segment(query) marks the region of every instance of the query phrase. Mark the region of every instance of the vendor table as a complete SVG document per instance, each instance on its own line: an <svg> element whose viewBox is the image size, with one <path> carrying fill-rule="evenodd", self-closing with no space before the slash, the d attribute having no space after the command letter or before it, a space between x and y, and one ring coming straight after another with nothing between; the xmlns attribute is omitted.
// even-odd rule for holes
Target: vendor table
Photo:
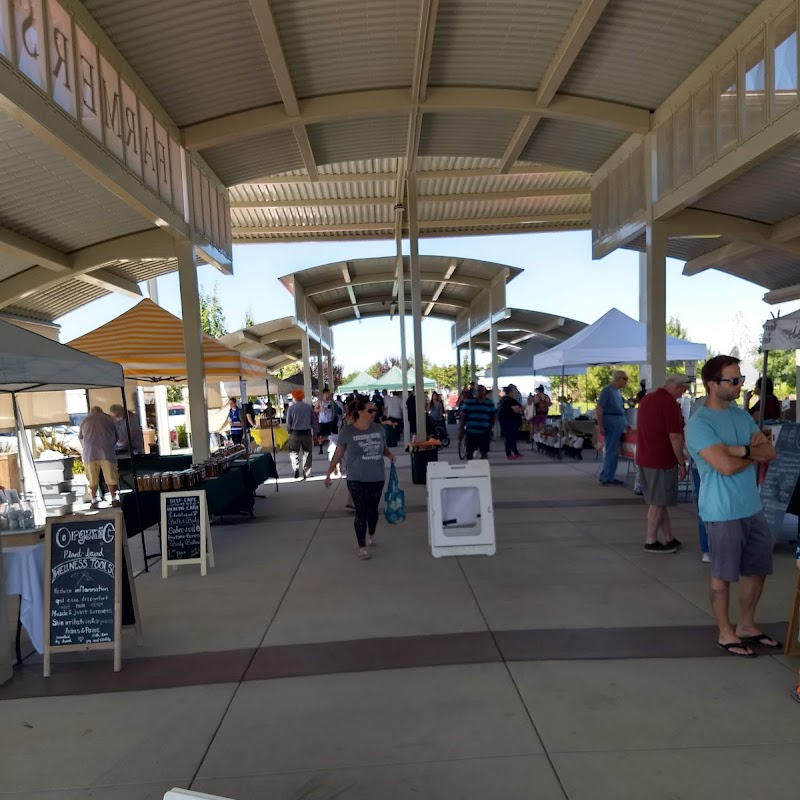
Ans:
<svg viewBox="0 0 800 800"><path fill-rule="evenodd" d="M44 543L33 545L3 548L3 569L6 595L20 594L19 622L26 630L37 653L43 653L44 649ZM20 645L19 640L20 630L18 625L16 641L17 660L21 661ZM0 624L7 624L3 620Z"/></svg>
<svg viewBox="0 0 800 800"><path fill-rule="evenodd" d="M244 513L252 515L255 488L269 478L277 478L277 470L271 454L263 453L252 456L249 460L238 459L233 462L231 469L217 477L208 479L191 488L206 490L209 515L221 517ZM122 508L128 536L133 536L160 522L160 491L139 491L138 513L134 492L126 492L121 495ZM160 457L167 459L172 457Z"/></svg>

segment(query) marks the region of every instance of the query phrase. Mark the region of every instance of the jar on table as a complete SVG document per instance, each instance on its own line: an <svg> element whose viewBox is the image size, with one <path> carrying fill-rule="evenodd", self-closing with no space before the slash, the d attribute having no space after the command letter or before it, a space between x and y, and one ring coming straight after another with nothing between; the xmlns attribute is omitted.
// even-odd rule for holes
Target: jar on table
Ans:
<svg viewBox="0 0 800 800"><path fill-rule="evenodd" d="M170 491L172 487L172 476L170 472L161 473L160 480L160 491Z"/></svg>

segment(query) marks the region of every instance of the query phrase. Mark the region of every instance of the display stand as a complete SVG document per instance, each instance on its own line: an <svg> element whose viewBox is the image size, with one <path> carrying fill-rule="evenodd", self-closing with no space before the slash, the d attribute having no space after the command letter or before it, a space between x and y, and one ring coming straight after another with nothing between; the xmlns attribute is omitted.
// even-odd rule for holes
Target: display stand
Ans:
<svg viewBox="0 0 800 800"><path fill-rule="evenodd" d="M188 565L199 565L202 577L207 574L207 565L211 567L215 566L206 495L205 489L191 491L167 492L161 493L161 532L162 579L167 579L169 566Z"/></svg>
<svg viewBox="0 0 800 800"><path fill-rule="evenodd" d="M471 555L493 555L496 551L491 485L490 465L486 460L473 460L465 464L431 463L427 467L428 517L429 542L433 557Z"/></svg>

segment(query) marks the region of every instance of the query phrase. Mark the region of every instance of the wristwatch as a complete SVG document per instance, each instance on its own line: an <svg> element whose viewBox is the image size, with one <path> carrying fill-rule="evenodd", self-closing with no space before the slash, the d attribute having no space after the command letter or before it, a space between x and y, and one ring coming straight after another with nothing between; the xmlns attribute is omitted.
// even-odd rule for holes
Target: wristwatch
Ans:
<svg viewBox="0 0 800 800"><path fill-rule="evenodd" d="M749 445L744 445L745 452L744 457L744 458L749 459L750 457L751 449Z"/></svg>

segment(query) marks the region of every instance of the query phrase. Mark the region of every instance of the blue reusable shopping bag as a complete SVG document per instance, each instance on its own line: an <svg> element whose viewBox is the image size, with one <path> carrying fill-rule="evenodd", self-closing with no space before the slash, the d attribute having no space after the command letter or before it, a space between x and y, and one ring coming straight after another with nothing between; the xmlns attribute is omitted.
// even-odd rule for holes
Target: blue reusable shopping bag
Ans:
<svg viewBox="0 0 800 800"><path fill-rule="evenodd" d="M390 524L398 524L404 522L405 518L405 500L404 491L400 488L397 473L396 467L393 463L391 466L388 484L384 499L385 501L385 507L384 511L386 519Z"/></svg>

